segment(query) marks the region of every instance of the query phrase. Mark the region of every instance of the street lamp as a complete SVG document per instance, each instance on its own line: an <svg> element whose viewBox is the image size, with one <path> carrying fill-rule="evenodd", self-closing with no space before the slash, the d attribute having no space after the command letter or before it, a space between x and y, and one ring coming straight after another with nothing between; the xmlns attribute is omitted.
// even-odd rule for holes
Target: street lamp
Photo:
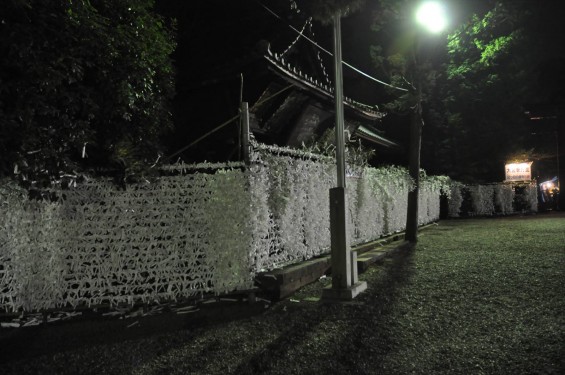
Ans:
<svg viewBox="0 0 565 375"><path fill-rule="evenodd" d="M416 103L412 115L410 127L409 162L409 173L415 184L415 189L408 194L408 203L405 238L408 242L417 243L418 221L418 202L420 179L420 161L422 130L423 122L422 115L421 80L420 74L418 68L417 54L418 46L418 37L416 33L414 43L412 61L414 73L414 79L412 92L416 99ZM443 7L439 2L432 1L428 1L421 4L415 13L417 22L430 32L437 34L444 30L447 25L447 20L445 11Z"/></svg>
<svg viewBox="0 0 565 375"><path fill-rule="evenodd" d="M416 12L416 19L418 23L426 28L430 32L435 34L440 33L446 28L447 24L447 19L444 7L438 2L432 1L428 1L430 2L425 2L420 5Z"/></svg>
<svg viewBox="0 0 565 375"><path fill-rule="evenodd" d="M334 90L336 125L336 151L337 187L330 189L330 221L331 243L332 287L324 289L322 297L324 301L344 301L352 299L367 288L366 282L358 280L357 274L356 253L350 252L347 224L347 206L345 168L345 154L343 100L343 87L341 45L341 12L336 11L333 18L334 62ZM410 175L416 183L415 191L409 193L406 238L411 242L415 242L416 238L418 219L418 192L422 122L421 109L421 91L419 82L415 82L417 102L410 130L411 135L410 156ZM447 23L443 9L439 3L433 2L427 2L422 4L417 14L418 22L423 24L432 32L437 33L444 29ZM414 67L416 67L416 56L414 52Z"/></svg>

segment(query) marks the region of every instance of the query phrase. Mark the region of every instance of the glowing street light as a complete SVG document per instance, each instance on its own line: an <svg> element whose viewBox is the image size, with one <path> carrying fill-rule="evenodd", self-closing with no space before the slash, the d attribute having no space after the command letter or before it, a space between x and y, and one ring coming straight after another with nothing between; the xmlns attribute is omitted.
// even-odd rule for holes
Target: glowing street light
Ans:
<svg viewBox="0 0 565 375"><path fill-rule="evenodd" d="M416 103L410 124L409 163L409 171L410 177L415 181L415 188L408 195L408 203L406 225L405 240L413 243L417 243L418 223L418 203L420 179L420 161L422 130L423 121L422 116L422 109L421 78L418 69L417 53L418 47L418 36L416 33L413 48L413 62L414 72L413 93L416 98ZM421 4L416 11L416 21L427 30L435 34L439 33L445 29L448 23L445 11L443 7L439 2L432 1L428 1Z"/></svg>
<svg viewBox="0 0 565 375"><path fill-rule="evenodd" d="M438 2L433 1L429 1L421 4L416 13L416 19L418 23L426 28L430 32L436 34L442 32L446 27L448 23L444 7Z"/></svg>

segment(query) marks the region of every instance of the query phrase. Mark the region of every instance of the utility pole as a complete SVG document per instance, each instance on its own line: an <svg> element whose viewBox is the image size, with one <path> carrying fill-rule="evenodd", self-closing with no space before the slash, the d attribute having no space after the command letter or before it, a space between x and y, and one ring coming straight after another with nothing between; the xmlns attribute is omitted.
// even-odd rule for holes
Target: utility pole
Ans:
<svg viewBox="0 0 565 375"><path fill-rule="evenodd" d="M330 222L331 242L332 286L323 290L322 300L328 302L337 302L351 300L368 287L365 281L359 282L357 276L357 269L356 252L352 253L350 249L347 225L347 204L345 170L345 148L344 125L343 92L342 58L341 47L341 14L338 10L334 15L333 25L334 47L334 69L335 77L334 88L335 110L336 120L335 118L337 187L330 189Z"/></svg>

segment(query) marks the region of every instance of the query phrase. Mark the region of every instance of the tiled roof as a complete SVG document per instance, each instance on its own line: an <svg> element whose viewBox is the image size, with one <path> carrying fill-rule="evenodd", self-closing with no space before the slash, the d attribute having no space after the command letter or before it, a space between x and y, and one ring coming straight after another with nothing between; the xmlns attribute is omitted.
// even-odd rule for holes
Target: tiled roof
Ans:
<svg viewBox="0 0 565 375"><path fill-rule="evenodd" d="M290 80L298 86L302 86L305 90L312 90L318 94L331 99L334 99L333 88L304 73L284 60L284 58L276 53L274 53L268 48L264 56L266 60L270 63L277 73L281 74L285 78ZM375 120L384 117L385 113L379 111L377 107L364 104L353 100L347 97L344 97L344 106L353 110L364 117Z"/></svg>
<svg viewBox="0 0 565 375"><path fill-rule="evenodd" d="M401 146L397 143L391 140L384 137L383 135L379 134L372 129L361 124L356 130L355 134L359 137L370 141L379 144L388 148L392 148L399 149Z"/></svg>

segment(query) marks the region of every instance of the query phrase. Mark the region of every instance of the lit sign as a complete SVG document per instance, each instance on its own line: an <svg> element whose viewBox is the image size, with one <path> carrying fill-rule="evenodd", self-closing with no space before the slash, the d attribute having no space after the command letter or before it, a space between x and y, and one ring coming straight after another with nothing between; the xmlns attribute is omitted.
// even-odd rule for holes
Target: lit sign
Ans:
<svg viewBox="0 0 565 375"><path fill-rule="evenodd" d="M506 175L506 181L527 181L531 180L531 166L532 162L524 162L522 163L513 163L505 165Z"/></svg>

